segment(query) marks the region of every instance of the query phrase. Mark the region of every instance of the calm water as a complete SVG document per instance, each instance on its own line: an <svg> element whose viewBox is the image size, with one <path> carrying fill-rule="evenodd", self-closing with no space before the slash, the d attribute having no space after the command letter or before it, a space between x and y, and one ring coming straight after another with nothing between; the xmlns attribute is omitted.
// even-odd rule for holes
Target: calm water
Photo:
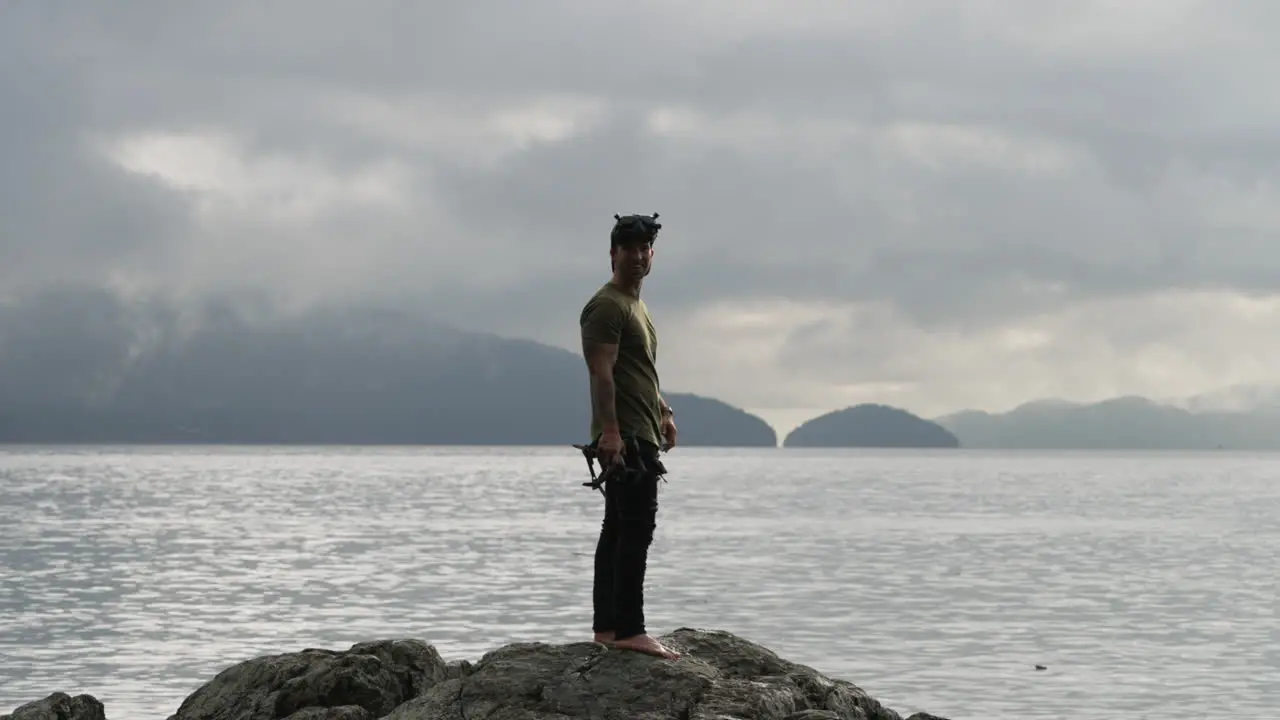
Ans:
<svg viewBox="0 0 1280 720"><path fill-rule="evenodd" d="M661 633L683 625L724 628L769 645L783 656L855 682L904 715L922 709L959 719L1220 717L1274 719L1280 706L1280 621L1277 616L1280 539L1280 457L1226 454L1025 454L679 450L673 453L650 567L650 628ZM374 637L417 636L435 644L447 659L471 657L513 640L578 641L589 633L590 558L601 500L582 486L586 466L571 448L523 449L0 448L0 714L56 689L93 694L105 702L110 720L163 720L196 687L233 662L258 654L321 646L341 648Z"/></svg>

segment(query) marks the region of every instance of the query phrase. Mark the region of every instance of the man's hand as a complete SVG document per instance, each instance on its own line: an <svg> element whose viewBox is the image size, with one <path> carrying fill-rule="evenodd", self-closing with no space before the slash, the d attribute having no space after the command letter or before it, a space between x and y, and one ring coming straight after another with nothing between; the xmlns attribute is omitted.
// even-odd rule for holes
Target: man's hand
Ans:
<svg viewBox="0 0 1280 720"><path fill-rule="evenodd" d="M623 464L624 448L620 433L617 429L611 430L607 429L603 432L597 447L597 455L603 468L613 464Z"/></svg>
<svg viewBox="0 0 1280 720"><path fill-rule="evenodd" d="M672 415L668 414L664 416L661 426L661 432L665 441L667 451L677 445L677 429Z"/></svg>

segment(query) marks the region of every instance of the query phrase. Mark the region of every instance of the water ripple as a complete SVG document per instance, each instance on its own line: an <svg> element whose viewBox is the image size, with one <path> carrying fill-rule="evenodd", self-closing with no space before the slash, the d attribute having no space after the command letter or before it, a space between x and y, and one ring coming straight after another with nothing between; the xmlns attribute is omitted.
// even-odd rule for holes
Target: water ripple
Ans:
<svg viewBox="0 0 1280 720"><path fill-rule="evenodd" d="M683 449L673 454L648 579L650 626L659 632L683 625L729 628L832 675L853 680L900 712L931 710L958 720L998 717L1091 719L1206 715L1264 718L1280 706L1280 641L1274 549L1280 537L1280 490L1277 457L1233 455L756 452ZM105 702L111 718L166 718L187 694L232 662L257 654L318 646L341 647L373 637L417 636L435 644L447 658L473 657L511 640L577 640L589 633L591 554L599 521L600 497L578 486L586 470L570 450L515 448L10 448L0 453L0 618L0 713L54 689L92 693Z"/></svg>

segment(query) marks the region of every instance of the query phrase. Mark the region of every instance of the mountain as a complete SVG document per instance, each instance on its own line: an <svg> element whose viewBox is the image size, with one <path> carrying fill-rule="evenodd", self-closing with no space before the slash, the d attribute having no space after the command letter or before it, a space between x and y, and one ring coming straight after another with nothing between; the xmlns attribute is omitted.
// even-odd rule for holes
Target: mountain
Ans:
<svg viewBox="0 0 1280 720"><path fill-rule="evenodd" d="M1263 407L1246 411L1194 411L1140 397L1126 396L1095 403L1080 404L1057 401L1027 403L1005 413L996 414L978 411L965 411L937 418L936 422L953 432L967 448L1033 449L1280 449L1280 410Z"/></svg>
<svg viewBox="0 0 1280 720"><path fill-rule="evenodd" d="M805 422L790 432L784 440L784 447L870 447L893 448L956 448L961 443L952 433L939 425L897 408L876 404L862 404L822 415Z"/></svg>
<svg viewBox="0 0 1280 720"><path fill-rule="evenodd" d="M587 440L590 411L585 366L577 354L531 341L462 331L409 312L370 308L317 311L269 320L252 308L215 303L195 311L154 303L127 303L108 292L62 291L0 307L0 442L123 442L417 444L570 444ZM683 393L665 393L676 412L682 445L777 446L776 434L764 420L714 399Z"/></svg>
<svg viewBox="0 0 1280 720"><path fill-rule="evenodd" d="M778 447L777 434L773 427L759 417L715 399L688 393L664 393L665 398L675 411L680 445L697 446Z"/></svg>

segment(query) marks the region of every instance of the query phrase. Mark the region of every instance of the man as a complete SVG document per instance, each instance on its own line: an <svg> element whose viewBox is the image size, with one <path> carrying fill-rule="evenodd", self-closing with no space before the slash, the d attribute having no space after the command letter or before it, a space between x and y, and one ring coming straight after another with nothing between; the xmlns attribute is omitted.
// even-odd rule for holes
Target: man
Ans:
<svg viewBox="0 0 1280 720"><path fill-rule="evenodd" d="M635 472L615 473L605 484L605 514L595 554L593 631L597 642L675 660L680 656L646 633L643 606L643 588L648 552L656 525L657 487L663 469L658 451L676 446L677 433L672 410L661 397L656 366L657 334L644 302L640 298L643 280L651 271L656 237L661 225L654 216L616 216L610 244L612 278L593 295L581 311L580 322L584 356L588 368L592 412L591 433L599 461L607 469L615 463Z"/></svg>

